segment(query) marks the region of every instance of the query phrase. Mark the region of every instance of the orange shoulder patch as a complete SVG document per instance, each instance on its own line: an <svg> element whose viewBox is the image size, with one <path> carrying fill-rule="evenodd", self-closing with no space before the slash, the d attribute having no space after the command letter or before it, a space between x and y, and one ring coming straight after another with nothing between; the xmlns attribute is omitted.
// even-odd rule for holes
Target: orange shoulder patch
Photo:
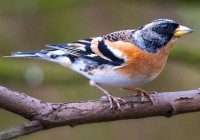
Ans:
<svg viewBox="0 0 200 140"><path fill-rule="evenodd" d="M142 52L142 50L138 48L138 47L133 44L129 42L119 41L112 42L108 40L106 40L105 43L107 45L109 49L118 51L122 53L121 56L122 54L124 58L128 61L129 61L134 58ZM115 51L113 51L113 52L116 56Z"/></svg>
<svg viewBox="0 0 200 140"><path fill-rule="evenodd" d="M99 42L100 40L101 42L103 38L101 37L97 37L93 39L91 43L91 47L92 51L101 57L105 59L109 59L103 55L99 50L98 48Z"/></svg>

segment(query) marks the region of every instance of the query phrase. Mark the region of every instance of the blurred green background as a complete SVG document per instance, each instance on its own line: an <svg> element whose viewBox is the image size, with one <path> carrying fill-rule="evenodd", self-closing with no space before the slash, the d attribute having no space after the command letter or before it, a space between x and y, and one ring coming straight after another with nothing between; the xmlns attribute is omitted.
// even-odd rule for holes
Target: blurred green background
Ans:
<svg viewBox="0 0 200 140"><path fill-rule="evenodd" d="M125 29L133 29L147 23L152 20L159 18L170 18L180 23L185 26L192 28L195 32L178 40L172 50L167 65L161 75L155 80L150 83L143 86L144 90L163 91L170 91L194 89L200 87L200 77L199 73L200 69L200 1L177 0L161 1L156 0L152 1L112 0L57 0L0 0L0 85L5 86L32 96L47 102L67 102L96 99L101 97L103 94L95 88L89 86L87 79L76 73L56 64L44 61L27 59L3 58L2 56L8 55L13 51L28 51L32 50L45 49L45 44L54 43L65 43L92 36L97 36L118 30ZM159 117L111 122L84 125L73 128L67 127L62 127L40 132L19 138L16 140L33 140L37 139L48 140L52 140L56 139L63 140L69 139L76 140L86 140L90 139L103 140L108 140L112 139L119 140L123 139L130 140L189 140L200 140L200 113L190 113L169 118ZM21 123L24 119L12 113L0 109L0 131ZM104 87L117 96L127 95L132 93L125 91L121 91L116 88L108 87Z"/></svg>

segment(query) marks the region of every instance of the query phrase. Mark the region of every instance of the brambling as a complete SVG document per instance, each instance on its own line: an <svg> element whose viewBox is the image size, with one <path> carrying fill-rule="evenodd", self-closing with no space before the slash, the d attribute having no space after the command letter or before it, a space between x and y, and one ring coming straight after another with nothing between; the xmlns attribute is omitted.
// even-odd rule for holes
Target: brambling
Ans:
<svg viewBox="0 0 200 140"><path fill-rule="evenodd" d="M126 102L122 99L114 96L110 94L104 89L97 84L99 83L117 87L134 91L141 95L145 95L153 102L149 94L145 91L136 87L140 86L151 81L157 77L163 69L165 65L171 48L174 43L178 38L194 31L179 24L172 20L168 19L158 19L154 20L147 24L134 30L123 30L110 33L104 36L97 37L93 37L86 39L75 41L77 42L62 44L51 44L45 45L51 49L47 49L38 51L28 52L13 52L10 57L25 57L42 59L58 63L65 67L67 67L81 74L90 79L90 85L94 86L101 90L106 95L108 100L110 103L110 108L113 108L113 104L114 105L121 109L120 102Z"/></svg>

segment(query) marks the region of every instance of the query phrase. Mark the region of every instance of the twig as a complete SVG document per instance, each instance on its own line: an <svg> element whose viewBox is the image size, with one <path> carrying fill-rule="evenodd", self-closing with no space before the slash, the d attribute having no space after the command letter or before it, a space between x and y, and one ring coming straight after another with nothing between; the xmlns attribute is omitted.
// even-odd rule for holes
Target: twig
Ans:
<svg viewBox="0 0 200 140"><path fill-rule="evenodd" d="M7 140L19 137L19 136L26 135L30 133L36 132L40 130L44 130L44 128L42 124L37 121L30 121L26 122L16 127L12 128L9 129L0 133L0 140Z"/></svg>

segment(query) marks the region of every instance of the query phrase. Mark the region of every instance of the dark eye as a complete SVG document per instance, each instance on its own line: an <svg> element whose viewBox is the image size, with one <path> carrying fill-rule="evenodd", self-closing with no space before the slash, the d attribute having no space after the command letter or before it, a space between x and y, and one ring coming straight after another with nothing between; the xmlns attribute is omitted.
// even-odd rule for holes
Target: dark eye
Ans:
<svg viewBox="0 0 200 140"><path fill-rule="evenodd" d="M165 30L168 30L169 28L169 26L165 24L160 26L162 27L161 28Z"/></svg>

